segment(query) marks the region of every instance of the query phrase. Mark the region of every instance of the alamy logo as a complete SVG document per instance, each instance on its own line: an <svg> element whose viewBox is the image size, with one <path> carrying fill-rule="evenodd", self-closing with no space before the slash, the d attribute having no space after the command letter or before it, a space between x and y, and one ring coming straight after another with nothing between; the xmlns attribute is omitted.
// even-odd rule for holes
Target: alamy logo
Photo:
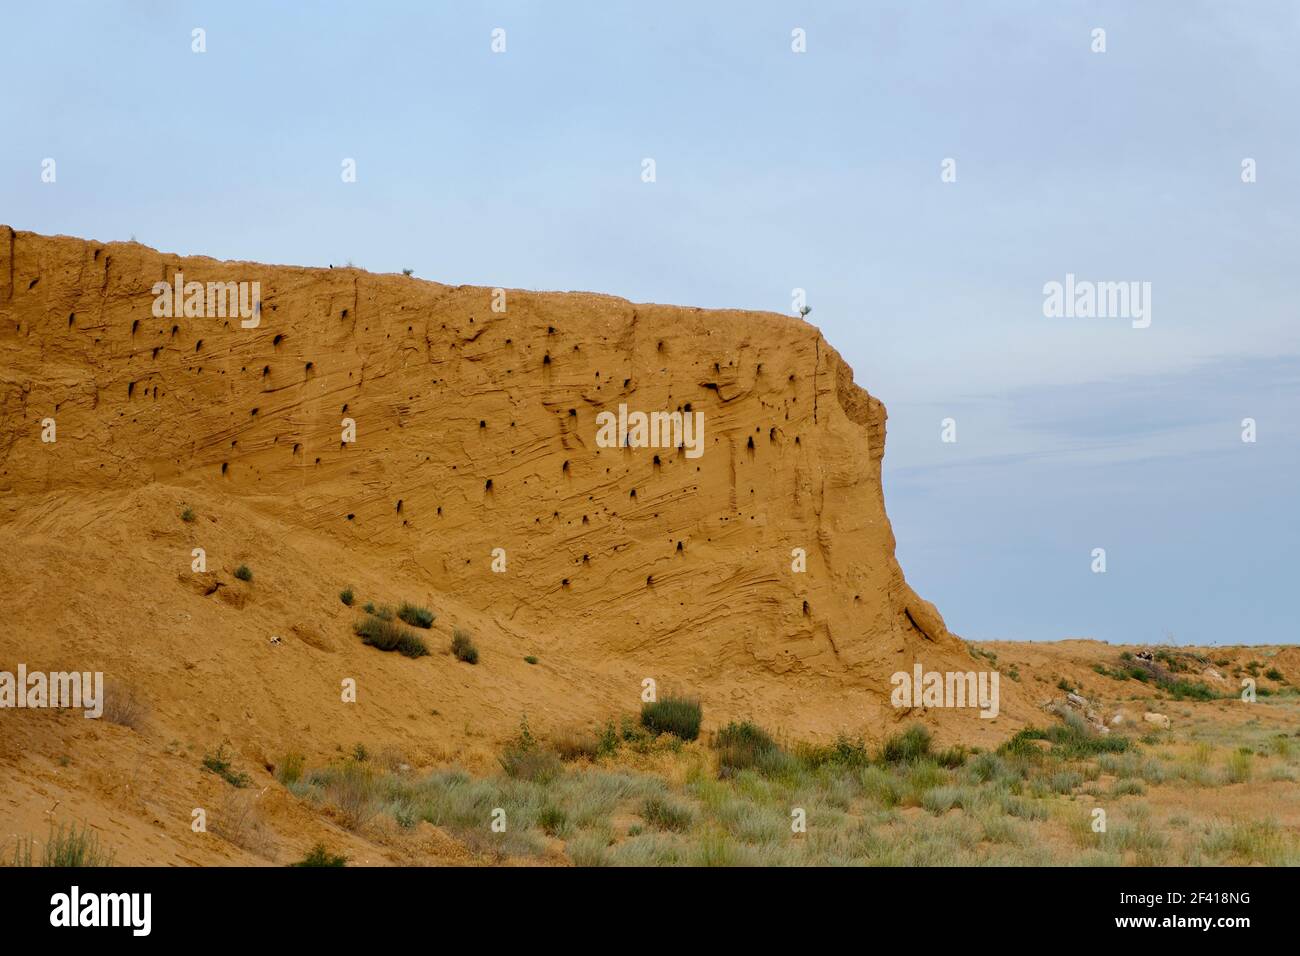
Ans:
<svg viewBox="0 0 1300 956"><path fill-rule="evenodd" d="M1000 707L999 701L1000 673L983 671L949 672L925 671L919 662L914 665L913 672L897 671L891 677L891 684L895 686L890 699L895 708L923 707L928 708L980 708L980 719L991 719L998 715Z"/></svg>
<svg viewBox="0 0 1300 956"><path fill-rule="evenodd" d="M155 296L152 311L153 316L159 318L188 317L199 318L241 317L241 327L248 329L258 327L261 316L261 300L260 281L246 282L184 282L183 272L177 271L172 284L162 281L156 282L151 290Z"/></svg>
<svg viewBox="0 0 1300 956"><path fill-rule="evenodd" d="M17 674L0 670L0 709L36 709L51 708L84 709L86 719L99 718L103 712L103 672L28 672L25 664L19 664Z"/></svg>
<svg viewBox="0 0 1300 956"><path fill-rule="evenodd" d="M704 443L704 412L629 412L627 404L619 404L617 415L611 411L602 411L596 415L597 427L596 442L599 447L666 448L684 448L686 457L692 460L701 456Z"/></svg>
<svg viewBox="0 0 1300 956"><path fill-rule="evenodd" d="M73 885L68 893L56 893L51 898L50 925L56 927L130 927L136 937L148 936L151 931L151 893L81 893L78 886Z"/></svg>
<svg viewBox="0 0 1300 956"><path fill-rule="evenodd" d="M1076 279L1073 273L1066 273L1065 282L1049 281L1043 287L1043 315L1049 318L1110 318L1131 319L1132 328L1147 328L1151 323L1151 283L1147 281L1096 282Z"/></svg>

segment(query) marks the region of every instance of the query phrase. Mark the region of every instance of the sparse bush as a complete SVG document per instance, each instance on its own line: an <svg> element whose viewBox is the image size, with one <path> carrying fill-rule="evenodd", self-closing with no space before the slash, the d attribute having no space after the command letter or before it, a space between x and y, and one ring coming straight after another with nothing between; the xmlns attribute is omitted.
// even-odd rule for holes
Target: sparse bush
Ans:
<svg viewBox="0 0 1300 956"><path fill-rule="evenodd" d="M561 836L569 831L570 827L567 815L563 809L552 804L548 804L539 811L537 819L538 826L547 834L551 836Z"/></svg>
<svg viewBox="0 0 1300 956"><path fill-rule="evenodd" d="M111 722L138 731L143 729L149 715L149 704L132 686L115 681L111 681L104 685L103 718Z"/></svg>
<svg viewBox="0 0 1300 956"><path fill-rule="evenodd" d="M234 572L234 576L241 581L252 582L253 574L250 568L245 564L240 564Z"/></svg>
<svg viewBox="0 0 1300 956"><path fill-rule="evenodd" d="M681 832L689 828L693 819L693 815L689 808L659 796L651 796L643 802L640 813L647 823L661 830Z"/></svg>
<svg viewBox="0 0 1300 956"><path fill-rule="evenodd" d="M473 665L477 664L479 659L479 653L469 633L460 629L455 629L453 633L451 651L458 660Z"/></svg>
<svg viewBox="0 0 1300 956"><path fill-rule="evenodd" d="M409 268L402 269L402 274L407 277L411 277L413 274L413 269Z"/></svg>
<svg viewBox="0 0 1300 956"><path fill-rule="evenodd" d="M538 657L531 655L529 655L524 657L525 662L531 665L536 665L539 661Z"/></svg>
<svg viewBox="0 0 1300 956"><path fill-rule="evenodd" d="M541 746L531 732L525 715L521 720L520 732L504 749L499 761L505 773L512 778L545 784L555 779L562 771L560 759L554 752Z"/></svg>
<svg viewBox="0 0 1300 956"><path fill-rule="evenodd" d="M889 737L882 746L880 753L880 762L888 764L908 763L929 755L931 748L932 739L929 730L920 724L913 724L901 733Z"/></svg>
<svg viewBox="0 0 1300 956"><path fill-rule="evenodd" d="M252 853L262 856L270 856L272 844L271 834L258 813L255 796L248 794L243 794L227 791L211 823L212 832L228 842Z"/></svg>
<svg viewBox="0 0 1300 956"><path fill-rule="evenodd" d="M353 590L350 586L340 591L339 596L340 600L345 606L352 607L355 599Z"/></svg>
<svg viewBox="0 0 1300 956"><path fill-rule="evenodd" d="M399 607L397 614L400 619L409 625L426 629L431 628L435 618L435 614L427 608L404 602Z"/></svg>
<svg viewBox="0 0 1300 956"><path fill-rule="evenodd" d="M870 753L861 738L852 739L841 733L832 744L822 746L806 744L796 746L796 752L800 760L810 769L815 769L829 765L851 768L867 766L871 761Z"/></svg>
<svg viewBox="0 0 1300 956"><path fill-rule="evenodd" d="M1244 783L1249 781L1253 774L1253 758L1251 753L1240 748L1229 756L1225 772L1225 778L1230 783Z"/></svg>
<svg viewBox="0 0 1300 956"><path fill-rule="evenodd" d="M551 745L560 758L566 762L581 759L595 760L601 753L601 741L592 731L570 728L552 734L550 738Z"/></svg>
<svg viewBox="0 0 1300 956"><path fill-rule="evenodd" d="M1082 718L1070 712L1064 722L1046 730L1030 727L1021 730L998 749L1000 754L1021 756L1033 759L1041 757L1044 752L1032 742L1036 740L1046 740L1051 744L1050 751L1052 756L1068 759L1082 759L1100 754L1121 753L1128 750L1130 746L1129 738L1120 734L1101 735L1094 732Z"/></svg>
<svg viewBox="0 0 1300 956"><path fill-rule="evenodd" d="M791 760L778 744L761 728L749 721L733 721L718 731L714 741L714 746L718 753L719 775L723 777L731 776L746 769L754 769L764 774L778 773L789 768Z"/></svg>
<svg viewBox="0 0 1300 956"><path fill-rule="evenodd" d="M325 797L338 811L341 825L350 830L359 831L379 811L375 775L369 766L353 761L347 761L325 775L323 790Z"/></svg>
<svg viewBox="0 0 1300 956"><path fill-rule="evenodd" d="M186 523L193 523L196 519L196 515L192 508L187 507L180 513L181 520Z"/></svg>
<svg viewBox="0 0 1300 956"><path fill-rule="evenodd" d="M252 782L248 774L234 770L224 742L215 753L205 754L202 761L203 767L221 777L231 785L237 788L245 788Z"/></svg>
<svg viewBox="0 0 1300 956"><path fill-rule="evenodd" d="M1160 682L1160 687L1172 695L1175 700L1184 700L1188 699L1205 701L1214 699L1219 696L1210 687L1203 683L1184 679Z"/></svg>
<svg viewBox="0 0 1300 956"><path fill-rule="evenodd" d="M922 807L933 814L940 815L955 807L969 809L974 803L974 792L968 788L956 786L939 786L923 791L920 802Z"/></svg>
<svg viewBox="0 0 1300 956"><path fill-rule="evenodd" d="M685 741L690 741L698 738L702 715L702 707L698 700L686 697L666 696L661 700L643 703L640 718L641 724L648 730L656 734L669 733Z"/></svg>
<svg viewBox="0 0 1300 956"><path fill-rule="evenodd" d="M1275 682L1285 682L1285 677L1276 667L1272 667L1265 671L1264 676Z"/></svg>
<svg viewBox="0 0 1300 956"><path fill-rule="evenodd" d="M384 651L397 651L410 658L416 658L428 655L429 651L423 640L406 628L391 620L385 620L374 614L368 614L354 625L354 630L357 635L362 637L364 643Z"/></svg>
<svg viewBox="0 0 1300 956"><path fill-rule="evenodd" d="M346 867L347 856L331 854L322 843L317 843L302 860L288 865L292 867Z"/></svg>
<svg viewBox="0 0 1300 956"><path fill-rule="evenodd" d="M43 867L110 867L114 865L114 853L104 848L100 842L98 834L87 825L83 825L81 829L74 823L70 825L51 825L49 834L41 854L39 865ZM16 867L31 867L37 865L33 838L19 840L9 864Z"/></svg>
<svg viewBox="0 0 1300 956"><path fill-rule="evenodd" d="M938 753L935 758L939 765L948 769L954 769L962 766L966 761L968 753L965 747L959 744L948 748Z"/></svg>
<svg viewBox="0 0 1300 956"><path fill-rule="evenodd" d="M295 784L301 779L305 763L304 755L295 752L287 754L281 760L275 771L276 779L287 788Z"/></svg>

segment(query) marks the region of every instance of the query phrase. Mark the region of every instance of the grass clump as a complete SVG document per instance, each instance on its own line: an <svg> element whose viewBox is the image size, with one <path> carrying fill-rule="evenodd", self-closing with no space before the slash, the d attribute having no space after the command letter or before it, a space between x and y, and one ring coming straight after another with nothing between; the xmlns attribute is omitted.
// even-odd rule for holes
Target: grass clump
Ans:
<svg viewBox="0 0 1300 956"><path fill-rule="evenodd" d="M290 787L298 782L302 777L305 764L305 759L303 754L294 752L284 756L275 770L276 779L286 787Z"/></svg>
<svg viewBox="0 0 1300 956"><path fill-rule="evenodd" d="M469 633L457 628L453 633L451 648L452 653L459 661L474 665L478 664L479 652Z"/></svg>
<svg viewBox="0 0 1300 956"><path fill-rule="evenodd" d="M364 643L384 651L397 651L407 657L414 658L426 656L430 653L423 640L413 633L390 619L384 619L375 614L368 614L354 625L354 632L362 638Z"/></svg>
<svg viewBox="0 0 1300 956"><path fill-rule="evenodd" d="M1204 683L1183 679L1164 681L1158 685L1176 700L1196 700L1205 701L1216 699L1219 695Z"/></svg>
<svg viewBox="0 0 1300 956"><path fill-rule="evenodd" d="M765 775L777 774L788 769L792 762L788 754L763 729L748 721L733 721L721 729L716 735L714 746L718 753L720 777L726 778L747 769L754 769Z"/></svg>
<svg viewBox="0 0 1300 956"><path fill-rule="evenodd" d="M84 824L80 829L75 823L68 826L51 824L49 835L38 860L33 839L19 840L8 865L16 867L106 867L114 866L114 853L103 847L96 832Z"/></svg>
<svg viewBox="0 0 1300 956"><path fill-rule="evenodd" d="M531 665L535 665L540 661L537 657L533 655L529 655L524 657L525 662Z"/></svg>
<svg viewBox="0 0 1300 956"><path fill-rule="evenodd" d="M407 602L403 602L397 612L397 616L408 625L425 629L431 628L436 615L428 609L420 606L413 605Z"/></svg>
<svg viewBox="0 0 1300 956"><path fill-rule="evenodd" d="M561 774L562 768L559 756L551 750L542 746L531 732L525 715L521 720L519 733L506 747L499 758L499 762L507 776L536 783L549 783Z"/></svg>
<svg viewBox="0 0 1300 956"><path fill-rule="evenodd" d="M249 567L245 564L241 564L234 570L234 576L241 581L250 582L253 577L253 573Z"/></svg>
<svg viewBox="0 0 1300 956"><path fill-rule="evenodd" d="M1069 714L1064 722L1045 729L1030 727L1024 728L999 748L999 754L1035 758L1044 752L1032 742L1040 740L1049 742L1051 756L1067 759L1083 759L1103 754L1123 753L1129 749L1131 742L1128 737L1118 734L1101 735L1093 731L1083 719L1074 714Z"/></svg>
<svg viewBox="0 0 1300 956"><path fill-rule="evenodd" d="M202 761L203 768L214 773L236 788L245 788L251 783L251 778L248 774L234 770L224 742L215 753L205 754Z"/></svg>
<svg viewBox="0 0 1300 956"><path fill-rule="evenodd" d="M1244 748L1240 748L1230 755L1225 770L1225 779L1230 783L1244 783L1249 781L1253 774L1253 755Z"/></svg>
<svg viewBox="0 0 1300 956"><path fill-rule="evenodd" d="M340 591L339 596L340 600L346 607L352 607L354 603L355 598L353 589L350 586Z"/></svg>
<svg viewBox="0 0 1300 956"><path fill-rule="evenodd" d="M807 767L814 770L824 767L846 768L850 769L864 767L871 763L871 754L861 738L850 738L840 733L832 744L826 745L803 744L796 747L796 753L800 761Z"/></svg>
<svg viewBox="0 0 1300 956"><path fill-rule="evenodd" d="M594 761L599 757L602 751L602 738L591 731L575 728L569 728L550 735L550 745L562 760L568 762L583 759Z"/></svg>
<svg viewBox="0 0 1300 956"><path fill-rule="evenodd" d="M181 520L186 523L193 523L196 519L196 515L192 508L187 507L180 513Z"/></svg>
<svg viewBox="0 0 1300 956"><path fill-rule="evenodd" d="M347 857L330 853L322 843L317 843L302 860L289 864L292 867L344 867L347 863Z"/></svg>
<svg viewBox="0 0 1300 956"><path fill-rule="evenodd" d="M693 821L693 815L689 808L685 806L660 796L652 796L645 799L639 813L647 823L657 829L678 832L686 831Z"/></svg>
<svg viewBox="0 0 1300 956"><path fill-rule="evenodd" d="M643 703L640 718L643 727L655 734L669 733L684 741L691 741L698 738L702 715L701 703L693 698L668 696L661 700Z"/></svg>
<svg viewBox="0 0 1300 956"><path fill-rule="evenodd" d="M930 755L932 740L929 730L920 724L914 724L899 734L889 737L882 746L879 757L880 761L885 764L910 763Z"/></svg>

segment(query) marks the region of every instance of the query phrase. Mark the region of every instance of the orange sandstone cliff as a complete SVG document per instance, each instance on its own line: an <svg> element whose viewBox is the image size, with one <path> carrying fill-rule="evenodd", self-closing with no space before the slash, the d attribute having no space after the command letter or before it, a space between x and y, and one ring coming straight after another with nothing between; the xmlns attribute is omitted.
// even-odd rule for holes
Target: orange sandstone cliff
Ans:
<svg viewBox="0 0 1300 956"><path fill-rule="evenodd" d="M973 712L901 711L889 705L892 672L977 667L933 606L913 593L900 570L880 486L887 414L813 325L784 315L635 304L605 295L461 287L346 268L301 268L175 256L140 246L0 230L0 587L7 611L0 666L95 669L139 689L151 701L156 736L204 746L223 740L267 763L286 745L324 753L344 742L393 739L430 759L463 759L486 752L526 714L534 727L593 721L638 708L644 679L700 696L707 728L743 716L800 739L846 732L878 740L905 717L929 719L944 737L987 743L1004 737L1025 713L1013 681L1002 680L1002 717L980 721ZM429 657L411 660L363 646L337 593L350 584L360 603L413 600L437 611ZM597 414L629 410L703 412L705 444L697 458L680 448L600 447ZM154 283L173 283L179 271L187 282L259 282L262 312L251 329L236 317L155 316ZM130 733L71 715L7 715L0 759L16 760L71 737ZM483 654L476 668L444 653L453 627L471 631ZM358 704L340 703L342 679L358 681ZM204 548L207 571L192 571L193 549ZM231 575L241 562L255 573L248 583Z"/></svg>

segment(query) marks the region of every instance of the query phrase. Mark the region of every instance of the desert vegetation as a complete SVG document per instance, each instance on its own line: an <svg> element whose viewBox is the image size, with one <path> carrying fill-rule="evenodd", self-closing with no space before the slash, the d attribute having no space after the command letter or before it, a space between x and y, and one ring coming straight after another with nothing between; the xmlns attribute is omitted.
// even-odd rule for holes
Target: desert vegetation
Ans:
<svg viewBox="0 0 1300 956"><path fill-rule="evenodd" d="M374 609L374 605L367 605L368 609L354 625L354 632L362 638L364 643L384 651L396 651L407 657L416 658L429 655L429 650L424 641L412 631L395 621L391 608L382 608Z"/></svg>
<svg viewBox="0 0 1300 956"><path fill-rule="evenodd" d="M1246 818L1226 810L1245 787L1297 778L1300 740L1249 723L1230 736L1213 727L1178 736L1101 733L1075 714L1021 731L995 750L938 748L923 725L906 726L874 747L846 735L821 745L784 741L752 721L732 721L706 736L698 734L697 702L670 696L675 704L608 721L602 728L569 728L540 739L525 720L500 753L500 774L478 778L455 766L421 773L367 767L351 756L301 775L289 789L358 832L387 818L402 833L429 824L441 828L487 859L525 858L583 865L1131 865L1300 864L1300 839L1268 815ZM1190 812L1181 801L1155 798L1200 790L1202 811ZM498 810L506 823L498 832L489 824ZM1096 829L1097 809L1105 812L1105 829Z"/></svg>
<svg viewBox="0 0 1300 956"><path fill-rule="evenodd" d="M20 838L8 856L0 861L9 866L22 867L104 867L114 865L114 853L103 846L97 833L88 826L73 824L51 824L47 839L41 845L32 837Z"/></svg>
<svg viewBox="0 0 1300 956"><path fill-rule="evenodd" d="M477 664L479 660L479 652L470 634L464 630L456 629L453 633L451 648L451 652L459 661L473 665Z"/></svg>

